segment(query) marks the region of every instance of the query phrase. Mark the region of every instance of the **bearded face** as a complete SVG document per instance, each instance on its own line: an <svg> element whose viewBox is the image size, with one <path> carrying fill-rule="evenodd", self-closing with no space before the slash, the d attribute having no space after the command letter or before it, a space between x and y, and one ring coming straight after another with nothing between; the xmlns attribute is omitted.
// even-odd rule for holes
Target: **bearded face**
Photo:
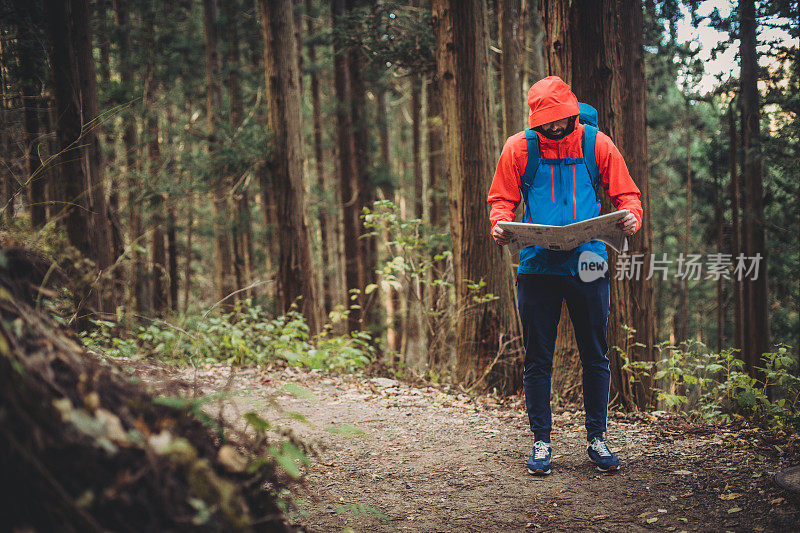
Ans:
<svg viewBox="0 0 800 533"><path fill-rule="evenodd" d="M547 138L553 140L560 140L567 136L574 130L575 122L575 117L568 117L566 118L547 123L535 128L535 130Z"/></svg>

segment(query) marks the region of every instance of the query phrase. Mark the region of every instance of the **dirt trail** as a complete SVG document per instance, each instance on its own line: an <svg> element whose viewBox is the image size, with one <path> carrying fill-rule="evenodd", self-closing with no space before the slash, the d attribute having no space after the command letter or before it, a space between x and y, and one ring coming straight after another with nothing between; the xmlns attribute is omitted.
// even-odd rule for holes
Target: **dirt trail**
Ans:
<svg viewBox="0 0 800 533"><path fill-rule="evenodd" d="M680 420L643 414L630 418L611 412L608 439L622 461L621 471L610 476L596 471L586 456L582 411L560 411L554 417L552 475L542 478L530 476L523 465L533 442L521 402L504 407L489 398L474 400L430 387L415 388L391 379L360 376L341 377L290 369L272 371L241 369L229 384L228 369L217 366L199 371L196 375L182 371L182 377L195 381L203 392L236 391L225 410L225 417L241 421L241 414L254 409L267 419L289 428L318 451L310 466L304 468L304 487L295 490L304 513L294 515L295 524L307 531L465 531L643 531L800 531L800 497L776 487L771 474L800 462L797 457L783 457L778 447L764 441L756 430L691 425ZM268 398L276 398L284 411L302 413L310 424L295 421L270 404ZM303 399L283 389L290 382L314 394ZM356 426L363 435L345 425Z"/></svg>

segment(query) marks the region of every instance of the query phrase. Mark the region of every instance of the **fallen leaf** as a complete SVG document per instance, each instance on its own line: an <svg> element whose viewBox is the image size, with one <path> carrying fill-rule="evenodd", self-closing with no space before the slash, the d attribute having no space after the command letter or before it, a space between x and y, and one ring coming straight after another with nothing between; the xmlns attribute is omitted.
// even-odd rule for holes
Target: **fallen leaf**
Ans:
<svg viewBox="0 0 800 533"><path fill-rule="evenodd" d="M667 509L658 509L657 511L660 513L666 513L668 512Z"/></svg>
<svg viewBox="0 0 800 533"><path fill-rule="evenodd" d="M732 500L741 496L741 494L739 493L730 493L726 494L721 494L717 497L722 500Z"/></svg>
<svg viewBox="0 0 800 533"><path fill-rule="evenodd" d="M742 509L738 507L729 508L727 512L730 514L733 513L740 512Z"/></svg>
<svg viewBox="0 0 800 533"><path fill-rule="evenodd" d="M658 517L647 518L646 521L648 523L654 523L658 521Z"/></svg>
<svg viewBox="0 0 800 533"><path fill-rule="evenodd" d="M692 475L692 472L687 470L678 470L671 473L679 475Z"/></svg>
<svg viewBox="0 0 800 533"><path fill-rule="evenodd" d="M778 504L778 505L784 502L786 500L782 497L779 497L770 501L771 504Z"/></svg>

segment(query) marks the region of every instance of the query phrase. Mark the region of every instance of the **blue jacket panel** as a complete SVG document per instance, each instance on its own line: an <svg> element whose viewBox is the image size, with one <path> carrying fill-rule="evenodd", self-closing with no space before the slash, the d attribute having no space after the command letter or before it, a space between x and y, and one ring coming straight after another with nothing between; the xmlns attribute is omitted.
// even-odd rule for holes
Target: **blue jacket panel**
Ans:
<svg viewBox="0 0 800 533"><path fill-rule="evenodd" d="M522 179L523 222L530 223L562 226L599 216L601 207L596 187L597 179L593 177L590 168L596 168L593 151L595 130L586 126L584 130L584 158L547 159L539 158L538 138L534 130L526 130L528 145L528 163ZM569 251L555 251L536 246L526 248L521 251L518 274L549 274L576 275L578 271L578 258L583 251L592 251L608 262L608 257L605 244L599 241L591 241ZM586 153L590 153L591 161L586 162Z"/></svg>

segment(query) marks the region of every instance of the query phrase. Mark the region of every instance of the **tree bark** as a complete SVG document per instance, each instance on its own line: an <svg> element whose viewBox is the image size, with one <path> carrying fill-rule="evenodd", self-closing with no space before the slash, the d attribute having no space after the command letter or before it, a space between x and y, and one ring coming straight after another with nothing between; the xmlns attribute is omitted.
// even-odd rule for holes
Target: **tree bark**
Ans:
<svg viewBox="0 0 800 533"><path fill-rule="evenodd" d="M357 228L358 266L359 281L360 329L364 329L369 325L377 323L377 306L370 303L379 293L373 292L370 296L363 293L366 286L375 282L376 244L374 237L368 235L360 216L364 208L371 208L376 198L375 191L369 179L370 160L369 155L369 137L367 115L365 76L366 62L366 52L358 42L351 46L347 56L350 84L350 108L352 127L354 168L356 184L354 193ZM363 0L345 0L348 11L352 13L355 8L363 4Z"/></svg>
<svg viewBox="0 0 800 533"><path fill-rule="evenodd" d="M740 208L741 204L739 188L738 162L739 158L737 146L738 133L735 106L731 104L729 110L729 175L730 181L729 186L731 206L731 222L732 226L731 239L731 256L735 259L743 251L742 244L742 234L740 216ZM744 337L745 331L744 322L744 293L741 281L734 275L732 279L734 298L734 347L740 350L744 350Z"/></svg>
<svg viewBox="0 0 800 533"><path fill-rule="evenodd" d="M485 385L509 392L517 390L521 380L521 352L519 328L515 313L510 261L487 234L490 226L486 196L489 183L498 155L488 82L488 67L485 6L481 0L471 0L457 3L449 0L433 0L433 11L438 75L441 83L446 162L455 281L455 291L459 314L456 330L457 345L456 376L463 383L474 382L486 374ZM469 285L486 283L479 296L490 293L497 298L489 301L474 299L478 295Z"/></svg>
<svg viewBox="0 0 800 533"><path fill-rule="evenodd" d="M741 73L740 78L740 105L742 110L744 163L743 168L745 187L743 214L743 226L745 234L745 255L750 262L760 255L760 261L757 278L752 280L752 274L744 280L748 299L745 303L745 342L743 355L747 370L753 377L758 374L756 367L761 364L761 355L769 350L770 334L769 323L767 271L767 252L765 242L765 224L763 200L763 183L760 126L760 104L757 84L759 77L756 47L757 43L756 28L757 24L754 0L739 0Z"/></svg>
<svg viewBox="0 0 800 533"><path fill-rule="evenodd" d="M521 17L524 29L524 46L523 50L524 62L522 85L524 96L529 88L537 81L544 78L547 74L544 56L544 30L540 0L522 0Z"/></svg>
<svg viewBox="0 0 800 533"><path fill-rule="evenodd" d="M98 105L96 73L93 51L88 0L71 0L70 12L75 59L77 66L81 104L83 157L88 179L87 193L91 207L91 222L90 233L95 250L94 258L99 268L104 269L112 265L115 259L113 255L113 240L105 193L102 150L98 133L100 124ZM112 293L101 294L103 310L112 311L116 304Z"/></svg>
<svg viewBox="0 0 800 533"><path fill-rule="evenodd" d="M106 217L102 182L95 183L88 165L81 164L91 159L82 147L95 146L96 137L93 142L88 132L84 137L81 111L85 111L85 117L95 118L91 113L92 106L96 111L96 97L93 68L87 69L87 64L92 64L90 38L87 21L79 22L80 14L88 12L85 0L62 0L44 3L54 90L58 120L56 127L59 152L61 153L59 199L66 213L64 220L69 241L85 256L93 260L99 268L106 268L111 261L110 241L107 237L108 222ZM88 70L93 74L90 80L81 79L81 74L86 74ZM73 26L77 23L83 27L78 30ZM78 39L89 40L78 45ZM76 86L86 91L75 91ZM79 70L78 63L83 64Z"/></svg>
<svg viewBox="0 0 800 533"><path fill-rule="evenodd" d="M338 161L337 170L340 186L340 204L342 208L345 275L348 298L352 289L363 289L361 269L359 234L361 227L359 217L358 186L358 171L355 159L355 140L352 133L354 128L350 106L352 95L348 51L341 33L345 31L344 22L347 12L344 0L332 0L332 23L335 32L333 42L334 66L334 83L337 102L336 117L338 148ZM361 307L352 309L348 316L348 327L351 332L361 329Z"/></svg>
<svg viewBox="0 0 800 533"><path fill-rule="evenodd" d="M154 3L148 3L145 8L144 23L144 42L147 55L144 78L144 93L143 98L144 106L146 141L148 158L147 165L147 172L149 180L150 233L151 259L151 290L150 297L153 313L162 317L169 304L168 281L168 271L165 241L165 207L164 196L160 189L162 164L158 112L155 108L157 84L155 68L155 25L156 13Z"/></svg>
<svg viewBox="0 0 800 533"><path fill-rule="evenodd" d="M215 176L212 185L215 246L215 282L217 289L217 298L223 310L230 311L233 307L234 299L228 297L235 291L235 278L233 270L233 256L230 235L230 201L231 183L217 159L218 141L216 130L217 114L221 107L221 72L217 34L217 12L215 0L203 0L203 14L205 42L207 92L206 97L208 132L208 146L210 165Z"/></svg>
<svg viewBox="0 0 800 533"><path fill-rule="evenodd" d="M138 194L141 188L136 176L139 169L138 150L137 114L134 110L133 101L134 67L131 57L131 37L132 29L130 21L128 0L115 0L116 21L121 31L120 38L118 43L120 60L119 71L126 106L122 113L124 125L122 139L124 147L127 196L126 200L128 216L128 240L130 263L128 285L130 293L128 297L129 307L141 315L147 314L149 307L147 303L149 299L144 268L144 262L139 251L141 247L139 240L142 234L142 227L140 211L141 199Z"/></svg>
<svg viewBox="0 0 800 533"><path fill-rule="evenodd" d="M437 228L441 228L447 224L447 186L445 178L445 164L442 133L442 110L440 88L440 84L437 73L433 73L429 78L427 93L427 119L428 153L429 194L430 210L430 224Z"/></svg>
<svg viewBox="0 0 800 533"><path fill-rule="evenodd" d="M335 259L330 246L330 234L332 221L328 207L327 193L329 186L324 166L322 110L319 67L317 63L316 47L312 39L307 47L310 75L310 85L312 105L315 168L320 200L319 215L321 268L320 279L320 293L318 297L322 300L326 317L332 309L333 305L332 293L335 289L332 277ZM306 33L310 36L315 35L316 31L314 25L312 0L305 0L306 22Z"/></svg>
<svg viewBox="0 0 800 533"><path fill-rule="evenodd" d="M17 35L19 66L19 82L23 107L24 149L29 210L32 228L41 228L46 222L46 174L42 171L40 158L38 154L38 142L40 134L39 110L42 106L42 87L40 74L45 70L46 59L39 34L37 7L34 3L23 0L14 0L14 10L18 31Z"/></svg>
<svg viewBox="0 0 800 533"><path fill-rule="evenodd" d="M252 259L252 239L248 188L246 180L239 180L234 195L233 205L234 209L234 221L232 228L235 278L237 287L242 288L247 286L251 283L252 275L251 267ZM227 83L230 105L230 124L234 139L237 134L236 130L241 126L243 114L243 100L241 84L240 63L241 59L237 17L240 5L234 0L227 0L223 3L225 14L225 26L227 43L226 66L228 70ZM236 299L241 300L252 296L252 290L248 289L238 294ZM235 176L229 177L230 183L236 183Z"/></svg>
<svg viewBox="0 0 800 533"><path fill-rule="evenodd" d="M501 62L502 78L503 112L503 125L504 137L507 138L520 131L525 123L526 114L524 110L521 75L522 67L520 60L520 12L521 8L520 0L498 0L500 31L500 43L502 51Z"/></svg>
<svg viewBox="0 0 800 533"><path fill-rule="evenodd" d="M268 121L273 137L272 177L278 197L278 238L280 249L278 275L278 291L283 310L288 311L299 295L303 297L299 307L307 319L311 332L316 332L322 322L317 303L313 279L310 246L304 215L304 196L299 77L297 50L293 36L294 24L291 0L260 0L265 48L265 64L267 93L269 106Z"/></svg>
<svg viewBox="0 0 800 533"><path fill-rule="evenodd" d="M598 111L600 127L609 132L626 160L630 171L640 189L644 213L643 227L629 241L631 253L644 254L644 273L649 266L652 243L652 232L649 222L649 181L647 157L642 15L641 4L632 0L575 1L571 3L547 0L543 10L547 39L546 58L550 73L561 76L572 88L579 100L593 105ZM654 326L652 314L654 306L652 283L643 275L637 280L618 280L612 275L610 287L612 305L609 318L609 346L619 346L633 361L653 361ZM645 382L632 386L629 372L623 369L624 361L610 353L612 386L616 391L617 399L627 408L647 406L651 397L650 384ZM616 253L609 251L609 271L615 272ZM605 212L613 210L608 197L601 195ZM625 325L637 328L636 334L630 337ZM646 348L636 347L637 342L645 344Z"/></svg>

